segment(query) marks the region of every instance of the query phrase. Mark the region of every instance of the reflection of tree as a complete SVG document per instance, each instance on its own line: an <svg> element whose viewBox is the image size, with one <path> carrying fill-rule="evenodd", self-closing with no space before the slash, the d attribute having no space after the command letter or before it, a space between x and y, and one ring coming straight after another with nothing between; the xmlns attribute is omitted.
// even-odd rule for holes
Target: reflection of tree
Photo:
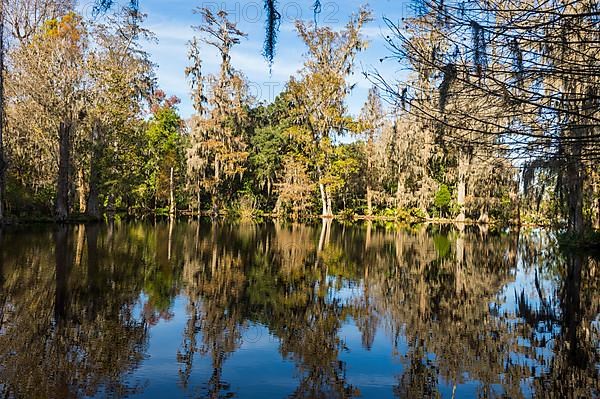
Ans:
<svg viewBox="0 0 600 399"><path fill-rule="evenodd" d="M6 298L2 310L4 321L0 335L0 379L3 383L3 393L8 396L62 398L97 394L101 392L109 392L114 396L122 396L138 391L140 387L125 385L122 377L140 363L146 343L147 331L145 323L133 317L133 307L139 294L137 287L139 274L123 272L135 266L134 262L126 263L119 259L117 270L115 261L125 248L116 247L109 251L98 246L98 227L88 227L86 234L77 234L78 241L73 243L74 231L64 226L56 228L54 233L29 233L24 238L19 235L6 237L2 243L6 277L2 289ZM74 260L77 247L83 248L84 238L88 240L87 253L79 267Z"/></svg>
<svg viewBox="0 0 600 399"><path fill-rule="evenodd" d="M432 360L428 359L425 344L421 339L415 338L410 344L409 353L406 355L410 362L406 366L406 370L400 378L399 385L394 388L394 394L401 398L436 398L441 397L437 388L439 371Z"/></svg>
<svg viewBox="0 0 600 399"><path fill-rule="evenodd" d="M203 233L203 239L198 246L186 246L183 276L188 300L188 322L184 331L184 342L178 354L178 360L182 365L180 372L183 387L188 386L193 364L193 355L197 352L204 356L210 356L213 371L208 381L203 387L203 397L210 398L229 397L229 384L222 380L223 367L226 360L239 346L244 323L243 312L244 307L243 298L245 283L245 277L241 255L235 247L236 242L232 245L231 235L234 230L216 225ZM197 341L196 334L201 334L200 345Z"/></svg>
<svg viewBox="0 0 600 399"><path fill-rule="evenodd" d="M280 351L285 358L295 361L300 384L292 395L294 397L349 397L360 393L346 378L346 366L339 355L348 349L339 336L342 325L351 317L361 333L364 348L371 349L378 329L384 327L394 338L398 351L403 341L407 347L404 373L400 377L395 392L400 397L435 397L439 395L439 384L447 384L455 387L469 380L479 381L480 395L491 397L504 394L516 398L524 395L523 383L533 381L534 392L549 392L557 387L542 388L538 384L547 384L552 373L539 356L535 358L542 337L527 322L541 319L534 309L529 309L530 319L511 312L506 303L512 293L502 290L513 281L518 262L526 262L525 270L540 270L546 281L556 270L547 270L542 266L556 256L556 252L542 248L532 238L520 239L518 234L447 227L398 229L395 232L366 226L366 230L327 223L315 228L304 225L216 225L200 233L186 235L200 240L188 245L190 254L184 262L184 280L190 297L190 319L180 355L184 385L191 372L193 352L211 354L215 372L208 384L208 397L228 386L220 382L224 359L241 346L247 323L263 323L280 342ZM581 331L588 331L594 315L598 314L598 308L586 305L588 330L579 330L565 346L587 342L583 352L588 354L588 365L598 364L597 358L589 358L598 340L597 332L589 332L587 341ZM562 312L556 308L557 300L544 302L553 315ZM578 305L573 302L562 314L577 315ZM352 297L338 297L338 289L351 288ZM585 387L583 380L572 381L576 386ZM525 299L516 301L522 311ZM544 238L542 247L552 245ZM591 286L585 292L599 292ZM532 342L533 346L523 345L523 342ZM197 336L202 338L198 349Z"/></svg>
<svg viewBox="0 0 600 399"><path fill-rule="evenodd" d="M453 386L465 382L465 376L480 381L484 395L492 395L492 384L501 384L499 377L504 371L505 352L507 335L502 334L500 320L493 316L497 295L503 286L511 280L510 269L514 267L514 238L498 236L484 239L462 231L428 231L422 230L415 233L399 235L397 239L397 262L382 270L379 293L380 311L390 317L389 327L394 337L404 336L408 345L406 371L400 379L397 393L400 397L427 396L437 396L439 378ZM439 236L448 237L448 243Z"/></svg>
<svg viewBox="0 0 600 399"><path fill-rule="evenodd" d="M209 398L229 397L236 394L224 379L228 359L250 338L249 326L258 324L278 340L281 356L295 363L297 386L289 395L299 398L347 398L361 393L348 377L349 365L342 360L345 352L354 350L341 336L345 324L354 322L361 335L362 346L368 351L387 332L404 366L393 392L399 397L438 397L447 386L458 394L463 383L476 380L481 397L524 397L530 392L537 397L593 397L598 393L599 336L597 315L600 311L598 260L560 255L549 236L535 231L520 235L451 227L421 227L385 229L370 223L361 228L328 222L314 226L297 224L202 224L181 222L170 225L121 224L68 228L0 236L0 379L4 384L0 393L15 396L69 397L98 394L121 396L140 388L125 384L127 374L139 364L147 344L149 326L171 316L173 298L183 292L188 300L188 318L177 359L180 364L180 383L185 390ZM199 384L191 378L198 355L210 363L210 374ZM515 282L516 270L531 276ZM142 293L141 316L133 315Z"/></svg>
<svg viewBox="0 0 600 399"><path fill-rule="evenodd" d="M598 261L579 255L572 254L567 256L558 297L560 304L554 312L549 312L544 309L535 310L529 309L530 313L539 314L537 318L541 323L548 323L557 327L551 329L552 353L549 359L538 359L547 362L548 372L541 375L535 381L534 386L537 397L550 398L571 398L596 397L600 391L600 371L597 367L600 363L600 333L598 325L593 325L594 320L600 312L600 280L597 275ZM546 340L535 339L534 346L542 348L547 346ZM532 325L532 330L536 329L539 325Z"/></svg>
<svg viewBox="0 0 600 399"><path fill-rule="evenodd" d="M184 342L177 359L182 363L182 384L187 387L194 351L211 356L214 371L206 386L205 397L219 397L220 390L227 390L228 385L221 381L223 363L227 356L239 347L245 328L249 322L262 323L281 341L281 352L284 357L295 360L301 381L293 397L350 397L355 392L345 381L345 365L337 359L345 344L338 338L338 331L349 310L339 301L330 297L330 282L325 271L327 267L316 254L320 234L307 226L293 224L286 226L212 226L209 231L204 231L197 251L185 260L184 277L190 302L188 325L184 334ZM201 337L201 346L196 342L198 333ZM326 257L328 252L321 254Z"/></svg>

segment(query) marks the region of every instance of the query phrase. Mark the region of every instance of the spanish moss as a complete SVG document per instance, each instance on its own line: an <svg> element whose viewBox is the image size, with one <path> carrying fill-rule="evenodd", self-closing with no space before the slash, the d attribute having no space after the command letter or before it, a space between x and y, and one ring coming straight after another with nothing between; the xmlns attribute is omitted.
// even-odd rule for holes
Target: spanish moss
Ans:
<svg viewBox="0 0 600 399"><path fill-rule="evenodd" d="M481 75L482 70L486 65L486 44L484 32L483 27L479 23L475 21L471 21L471 26L473 34L473 40L474 62L478 72L478 75Z"/></svg>
<svg viewBox="0 0 600 399"><path fill-rule="evenodd" d="M447 64L443 69L443 80L440 86L439 91L440 96L439 103L440 112L444 112L447 102L449 96L449 92L451 87L457 76L457 67L453 64Z"/></svg>
<svg viewBox="0 0 600 399"><path fill-rule="evenodd" d="M94 6L93 11L93 16L97 16L106 12L114 5L115 1L113 0L97 0ZM139 11L139 0L130 0L129 5L130 10Z"/></svg>
<svg viewBox="0 0 600 399"><path fill-rule="evenodd" d="M515 72L517 84L520 85L522 84L522 80L524 76L524 72L523 55L518 42L515 38L510 44L510 49L512 53L514 59L515 65Z"/></svg>
<svg viewBox="0 0 600 399"><path fill-rule="evenodd" d="M317 24L317 18L320 13L321 13L322 9L322 5L320 0L315 0L315 1L313 5L313 11L314 15L315 25Z"/></svg>
<svg viewBox="0 0 600 399"><path fill-rule="evenodd" d="M267 15L266 24L266 35L264 43L263 54L270 66L272 66L276 50L276 46L281 18L281 14L277 10L277 0L266 0L264 7Z"/></svg>

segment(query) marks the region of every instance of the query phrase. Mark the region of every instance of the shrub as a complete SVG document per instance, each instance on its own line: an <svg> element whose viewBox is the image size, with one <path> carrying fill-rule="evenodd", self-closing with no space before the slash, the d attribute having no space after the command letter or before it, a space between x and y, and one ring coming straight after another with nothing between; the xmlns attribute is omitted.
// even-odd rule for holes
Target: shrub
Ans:
<svg viewBox="0 0 600 399"><path fill-rule="evenodd" d="M439 189L435 196L434 201L434 206L438 212L440 217L442 217L448 213L452 198L450 191L446 185L442 184Z"/></svg>

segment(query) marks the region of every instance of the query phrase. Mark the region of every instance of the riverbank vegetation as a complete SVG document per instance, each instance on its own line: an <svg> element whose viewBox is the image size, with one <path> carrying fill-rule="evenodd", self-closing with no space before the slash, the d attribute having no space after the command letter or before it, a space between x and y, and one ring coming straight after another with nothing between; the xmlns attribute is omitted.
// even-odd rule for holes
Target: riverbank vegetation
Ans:
<svg viewBox="0 0 600 399"><path fill-rule="evenodd" d="M600 176L597 165L600 142L598 138L600 42L595 3L551 1L542 7L491 2L444 2L418 0L411 17L397 23L387 20L390 58L406 70L401 81L391 81L373 69L364 73L373 85L360 114L348 112L349 76L361 72L355 61L357 53L370 51L363 29L375 18L367 7L355 11L341 29L299 20L295 27L306 55L304 64L272 103L258 102L250 93L248 80L232 61L231 52L246 36L226 13L197 8L196 37L190 37L188 77L195 113L186 121L178 114L179 99L157 86L153 64L142 43L153 38L135 1L124 5L101 2L104 18L83 18L70 0L35 0L36 7L23 7L34 0L3 1L2 65L4 72L0 91L4 111L0 139L0 220L49 217L62 222L79 215L98 220L106 213L119 212L135 216L225 213L248 217L267 215L286 217L331 216L418 220L435 218L477 222L560 224L576 235L600 226ZM205 71L203 55L211 47L221 56L219 70ZM269 24L265 54L272 61L278 22ZM273 2L267 2L270 17L277 15Z"/></svg>

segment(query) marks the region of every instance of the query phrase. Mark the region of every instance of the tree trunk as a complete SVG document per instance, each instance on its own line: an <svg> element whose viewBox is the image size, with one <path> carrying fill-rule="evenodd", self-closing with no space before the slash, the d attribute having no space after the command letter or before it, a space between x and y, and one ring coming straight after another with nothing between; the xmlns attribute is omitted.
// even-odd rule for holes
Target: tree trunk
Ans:
<svg viewBox="0 0 600 399"><path fill-rule="evenodd" d="M327 188L326 187L325 191L327 199L327 212L326 216L329 216L327 217L333 216L332 203L332 199L331 194Z"/></svg>
<svg viewBox="0 0 600 399"><path fill-rule="evenodd" d="M321 197L322 207L322 216L327 216L328 214L327 201L325 187L322 183L319 183L319 188Z"/></svg>
<svg viewBox="0 0 600 399"><path fill-rule="evenodd" d="M517 186L515 197L516 204L517 208L516 215L516 223L519 228L522 224L522 220L521 218L522 208L521 197L519 193L519 189Z"/></svg>
<svg viewBox="0 0 600 399"><path fill-rule="evenodd" d="M319 181L319 187L322 205L322 214L321 216L325 217L330 215L331 209L328 205L330 206L330 199L328 198L328 194L326 186L321 182L323 175L322 177L322 172L320 167L317 168L317 169Z"/></svg>
<svg viewBox="0 0 600 399"><path fill-rule="evenodd" d="M584 166L582 162L582 146L581 139L583 135L583 127L574 125L570 128L569 135L573 140L568 144L568 153L566 169L567 187L568 226L569 233L576 235L582 234L585 228L584 223L583 211L584 195L583 187L585 176ZM582 125L587 121L581 121Z"/></svg>
<svg viewBox="0 0 600 399"><path fill-rule="evenodd" d="M170 201L169 216L171 219L175 218L176 214L176 207L174 191L174 169L172 166L170 169Z"/></svg>
<svg viewBox="0 0 600 399"><path fill-rule="evenodd" d="M86 199L87 195L86 191L85 175L84 171L82 167L79 167L77 173L77 186L79 207L79 212L83 214L86 212L86 203L87 203Z"/></svg>
<svg viewBox="0 0 600 399"><path fill-rule="evenodd" d="M197 185L197 212L198 220L200 220L201 216L201 195L200 184L198 180Z"/></svg>
<svg viewBox="0 0 600 399"><path fill-rule="evenodd" d="M92 131L92 138L93 146L92 157L90 163L89 191L88 193L86 215L95 220L99 220L101 216L99 206L99 189L100 179L99 164L101 155L100 142L100 127L98 122L95 122Z"/></svg>
<svg viewBox="0 0 600 399"><path fill-rule="evenodd" d="M483 205L480 210L480 215L477 223L486 224L489 222L489 218L485 205Z"/></svg>
<svg viewBox="0 0 600 399"><path fill-rule="evenodd" d="M590 178L592 183L591 192L591 212L592 228L597 230L600 229L600 180L599 182L600 175L596 171L592 171Z"/></svg>
<svg viewBox="0 0 600 399"><path fill-rule="evenodd" d="M600 230L600 195L597 200L595 202L595 212L594 229L599 230Z"/></svg>
<svg viewBox="0 0 600 399"><path fill-rule="evenodd" d="M457 203L460 209L460 213L457 217L457 221L461 222L465 222L465 211L466 189L466 179L469 163L468 157L463 152L459 150L458 178L457 189Z"/></svg>
<svg viewBox="0 0 600 399"><path fill-rule="evenodd" d="M579 158L575 154L569 161L567 167L567 183L568 193L567 197L568 207L568 229L570 233L578 235L584 232L583 207L583 166ZM579 146L579 144L574 144L575 146Z"/></svg>
<svg viewBox="0 0 600 399"><path fill-rule="evenodd" d="M70 123L62 122L61 121L59 129L59 164L57 188L56 209L56 217L58 221L65 221L69 215L69 208L68 201L70 181L69 177L70 163L70 141L71 127Z"/></svg>
<svg viewBox="0 0 600 399"><path fill-rule="evenodd" d="M215 183L218 183L220 180L220 165L218 157L215 157L214 164L214 169Z"/></svg>
<svg viewBox="0 0 600 399"><path fill-rule="evenodd" d="M213 213L216 206L217 208L220 204L220 201L218 197L219 193L220 171L220 164L219 160L217 156L215 156L214 163L214 179L215 179L211 192L212 193L213 211Z"/></svg>
<svg viewBox="0 0 600 399"><path fill-rule="evenodd" d="M272 183L270 178L267 178L267 198L270 199L272 191Z"/></svg>
<svg viewBox="0 0 600 399"><path fill-rule="evenodd" d="M457 217L457 221L465 221L465 208L466 186L465 182L463 178L462 173L459 172L459 181L457 187L457 203L460 209L459 215Z"/></svg>
<svg viewBox="0 0 600 399"><path fill-rule="evenodd" d="M404 206L403 198L405 189L404 188L404 181L403 176L399 167L398 174L398 182L396 194L396 208L403 208Z"/></svg>
<svg viewBox="0 0 600 399"><path fill-rule="evenodd" d="M373 214L372 207L372 192L371 187L369 184L367 187L366 199L367 201L367 215L370 216Z"/></svg>
<svg viewBox="0 0 600 399"><path fill-rule="evenodd" d="M282 203L281 198L282 197L278 196L275 206L273 209L273 214L278 215L281 213L281 206L282 208L281 201Z"/></svg>
<svg viewBox="0 0 600 399"><path fill-rule="evenodd" d="M366 190L367 212L367 216L371 216L373 214L372 209L372 191L373 169L373 139L372 135L373 133L371 130L367 144L367 170L366 174L367 184Z"/></svg>

